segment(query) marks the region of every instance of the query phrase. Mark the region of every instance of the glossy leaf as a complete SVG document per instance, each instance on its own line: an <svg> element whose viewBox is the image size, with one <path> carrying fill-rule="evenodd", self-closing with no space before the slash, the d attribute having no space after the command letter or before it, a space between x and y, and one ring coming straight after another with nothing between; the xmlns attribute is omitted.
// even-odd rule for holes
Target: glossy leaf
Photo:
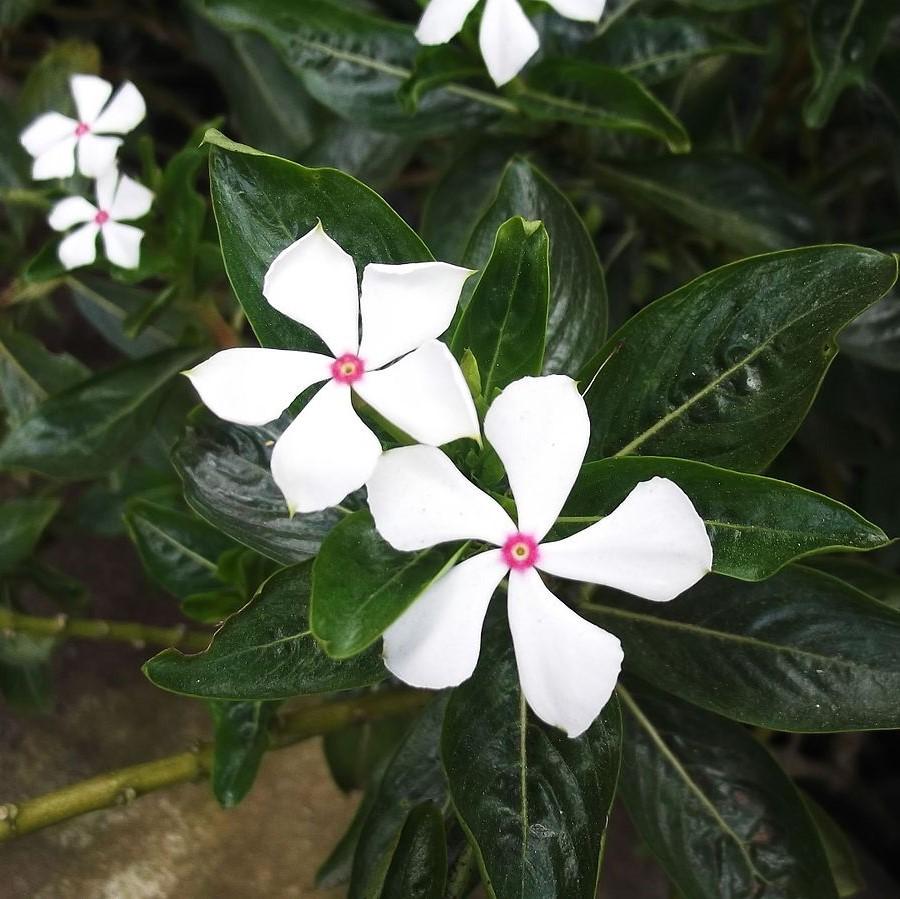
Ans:
<svg viewBox="0 0 900 899"><path fill-rule="evenodd" d="M581 608L584 615L622 639L626 669L661 688L706 709L737 720L781 731L824 732L893 728L900 727L900 709L895 699L900 685L900 654L896 653L900 630L900 614L835 578L801 566L791 566L763 583L742 583L711 575L670 603L652 604L608 591L597 593Z"/></svg>
<svg viewBox="0 0 900 899"><path fill-rule="evenodd" d="M864 248L836 245L800 249L752 257L709 272L640 311L615 333L581 374L586 385L601 363L607 360L585 398L591 415L592 433L587 459L637 453L691 458L733 468L761 471L778 453L803 420L836 351L835 337L845 324L888 291L898 275L895 258Z"/></svg>
<svg viewBox="0 0 900 899"><path fill-rule="evenodd" d="M859 590L895 609L900 610L900 575L853 556L836 555L808 559L806 564L825 572L849 584Z"/></svg>
<svg viewBox="0 0 900 899"><path fill-rule="evenodd" d="M755 895L788 899L838 899L824 850L812 820L796 787L773 759L745 728L639 684L629 685L627 690L619 687L625 730L621 792L632 821L679 891L686 899L741 899Z"/></svg>
<svg viewBox="0 0 900 899"><path fill-rule="evenodd" d="M713 571L746 580L760 580L770 576L789 562L811 554L842 550L873 550L889 544L883 531L843 504L816 493L779 480L735 472L700 463L668 458L628 456L589 463L582 468L557 525L573 532L613 511L637 484L659 475L675 482L686 493L705 522L714 549Z"/></svg>
<svg viewBox="0 0 900 899"><path fill-rule="evenodd" d="M549 298L548 235L542 223L517 217L505 222L497 231L493 250L452 338L451 346L458 359L468 349L478 362L483 396L489 398L515 380L528 375L540 375L543 362Z"/></svg>
<svg viewBox="0 0 900 899"><path fill-rule="evenodd" d="M431 801L416 806L410 811L404 824L380 893L380 899L443 899L447 873L447 849L443 818L440 809Z"/></svg>
<svg viewBox="0 0 900 899"><path fill-rule="evenodd" d="M33 497L6 501L0 505L0 575L10 573L33 552L44 531L60 508L60 503L57 499Z"/></svg>
<svg viewBox="0 0 900 899"><path fill-rule="evenodd" d="M591 899L595 896L605 829L618 778L621 743L621 718L614 698L585 733L574 739L532 716L520 691L515 660L505 618L498 616L487 627L482 656L472 677L455 689L447 708L442 739L442 755L455 811L475 850L489 896L499 899L558 896L570 899Z"/></svg>
<svg viewBox="0 0 900 899"><path fill-rule="evenodd" d="M349 516L332 530L324 541L312 569L312 595L310 616L312 631L330 656L337 659L352 657L372 644L395 619L423 592L430 583L450 566L459 554L458 547L441 546L412 553L398 552L379 536L369 511L359 511Z"/></svg>
<svg viewBox="0 0 900 899"><path fill-rule="evenodd" d="M135 362L130 362L91 378L48 399L6 437L0 446L0 466L7 468L24 468L55 478L84 479L102 476L129 455L150 429L167 387L178 373L196 360L197 351L191 347L163 352Z"/></svg>
<svg viewBox="0 0 900 899"><path fill-rule="evenodd" d="M823 845L838 895L843 899L856 895L866 887L855 855L844 832L822 807L807 794L801 792L804 803L815 825Z"/></svg>
<svg viewBox="0 0 900 899"><path fill-rule="evenodd" d="M185 655L174 649L168 649L149 660L143 669L148 678L159 687L178 693L215 699L246 700L282 699L295 695L350 689L378 682L386 676L377 651L371 651L344 662L335 661L324 654L309 631L308 610L310 582L310 562L282 570L266 582L252 602L226 621L216 633L208 649L198 654Z"/></svg>
<svg viewBox="0 0 900 899"><path fill-rule="evenodd" d="M900 296L893 293L865 311L840 334L839 344L842 352L859 361L891 371L900 371Z"/></svg>

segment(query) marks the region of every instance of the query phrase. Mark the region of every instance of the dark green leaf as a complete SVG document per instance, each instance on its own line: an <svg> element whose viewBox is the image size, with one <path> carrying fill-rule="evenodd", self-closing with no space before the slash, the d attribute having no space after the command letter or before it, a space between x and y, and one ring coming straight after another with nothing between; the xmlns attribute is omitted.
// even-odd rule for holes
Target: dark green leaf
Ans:
<svg viewBox="0 0 900 899"><path fill-rule="evenodd" d="M60 508L60 501L50 498L26 498L10 501L0 504L0 575L7 574L12 571L33 552L43 532Z"/></svg>
<svg viewBox="0 0 900 899"><path fill-rule="evenodd" d="M681 894L690 899L744 899L753 895L785 899L838 899L817 831L795 786L768 753L745 728L637 684L618 691L622 702L625 731L621 793L633 822Z"/></svg>
<svg viewBox="0 0 900 899"><path fill-rule="evenodd" d="M52 708L53 688L51 657L57 641L53 638L23 634L4 635L0 634L0 694L12 708L24 711L48 711Z"/></svg>
<svg viewBox="0 0 900 899"><path fill-rule="evenodd" d="M447 849L443 819L440 809L430 801L416 806L410 811L404 824L380 893L380 899L444 899L447 871Z"/></svg>
<svg viewBox="0 0 900 899"><path fill-rule="evenodd" d="M442 740L442 755L454 808L475 849L489 895L498 899L554 896L569 899L591 899L595 896L605 829L618 778L621 743L621 720L617 702L613 699L587 731L575 740L536 719L528 709L519 687L516 664L505 618L496 617L487 629L482 656L472 677L455 690L447 707Z"/></svg>
<svg viewBox="0 0 900 899"><path fill-rule="evenodd" d="M468 349L478 362L483 396L491 398L494 392L523 376L541 374L543 361L549 302L549 243L546 230L540 221L528 221L516 216L503 224L498 229L490 257L482 272L474 293L461 318L450 343L458 359Z"/></svg>
<svg viewBox="0 0 900 899"><path fill-rule="evenodd" d="M18 105L21 119L24 125L32 118L48 111L53 110L69 115L74 114L74 101L70 90L69 79L72 74L100 74L100 51L94 44L69 39L53 44L48 52L43 55L37 64L32 66L19 94Z"/></svg>
<svg viewBox="0 0 900 899"><path fill-rule="evenodd" d="M802 566L791 566L765 582L744 583L711 575L670 603L654 604L605 591L584 604L582 613L623 640L626 667L646 680L697 705L730 718L778 730L801 732L827 732L900 727L900 709L896 700L900 682L900 614L833 577Z"/></svg>
<svg viewBox="0 0 900 899"><path fill-rule="evenodd" d="M587 459L637 453L691 458L730 467L759 471L768 465L799 426L836 351L835 336L845 324L889 290L897 277L896 258L863 248L835 245L779 252L746 259L709 272L643 309L614 334L581 375L585 385L603 361L608 359L586 396L593 430Z"/></svg>
<svg viewBox="0 0 900 899"><path fill-rule="evenodd" d="M850 556L843 555L808 559L807 564L842 580L864 593L900 611L900 576L861 559Z"/></svg>
<svg viewBox="0 0 900 899"><path fill-rule="evenodd" d="M352 725L344 729L326 734L323 739L323 750L333 778L340 789L346 792L365 787L374 772L393 752L409 726L409 720L398 716Z"/></svg>
<svg viewBox="0 0 900 899"><path fill-rule="evenodd" d="M706 524L714 552L713 571L746 580L760 580L770 576L789 562L806 555L837 550L872 550L888 544L885 533L849 508L826 497L779 480L735 472L695 462L654 457L620 457L584 465L563 510L559 524L576 530L612 512L637 484L656 476L669 478L685 491Z"/></svg>
<svg viewBox="0 0 900 899"><path fill-rule="evenodd" d="M350 689L378 682L386 676L378 653L374 650L347 661L338 662L325 655L311 635L308 618L311 563L305 563L280 571L265 583L253 601L226 622L216 633L208 649L198 654L185 655L173 649L166 650L148 661L143 669L148 678L161 688L188 695L217 699L244 700L282 699L295 695Z"/></svg>
<svg viewBox="0 0 900 899"><path fill-rule="evenodd" d="M843 899L856 895L866 887L856 858L847 838L841 829L822 807L807 794L801 793L806 808L814 823L825 850L832 876L839 896Z"/></svg>
<svg viewBox="0 0 900 899"><path fill-rule="evenodd" d="M870 365L893 371L900 371L900 295L893 293L865 311L840 334L839 345L842 352L855 359Z"/></svg>
<svg viewBox="0 0 900 899"><path fill-rule="evenodd" d="M411 111L415 111L421 100L427 93L454 81L463 81L474 78L487 82L483 63L476 55L452 44L442 44L434 46L425 46L420 49L415 59L412 72L408 80L400 86L398 93L399 100Z"/></svg>
<svg viewBox="0 0 900 899"><path fill-rule="evenodd" d="M332 530L324 541L313 566L311 610L310 614L312 631L330 656L337 659L352 657L372 644L383 632L430 584L454 562L460 552L458 547L441 546L412 553L396 551L379 535L369 512L359 511L349 516Z"/></svg>

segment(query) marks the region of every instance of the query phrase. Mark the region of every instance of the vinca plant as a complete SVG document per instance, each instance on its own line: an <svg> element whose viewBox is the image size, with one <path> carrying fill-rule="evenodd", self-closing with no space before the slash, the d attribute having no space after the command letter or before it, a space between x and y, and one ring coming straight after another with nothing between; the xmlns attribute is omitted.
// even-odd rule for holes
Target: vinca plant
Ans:
<svg viewBox="0 0 900 899"><path fill-rule="evenodd" d="M0 649L0 770L17 771L26 741L3 737L64 715L103 644L115 645L117 675L166 708L202 709L206 737L168 757L135 732L121 767L66 770L44 789L24 776L0 777L0 853L11 860L24 844L193 779L186 803L215 800L231 816L265 776L269 751L318 738L337 791L354 796L355 813L339 843L312 842L316 878L289 895L347 895L356 899L582 899L662 895L694 899L828 899L898 895L900 719L900 393L900 9L885 0L199 0L62 4L9 0L0 6ZM108 556L138 575L143 593L110 606L102 564ZM90 895L55 877L52 864L40 876L18 872L26 895ZM107 887L103 895L233 895L210 881L206 889ZM246 864L229 875L243 895L282 896ZM93 741L104 743L107 725L92 719Z"/></svg>

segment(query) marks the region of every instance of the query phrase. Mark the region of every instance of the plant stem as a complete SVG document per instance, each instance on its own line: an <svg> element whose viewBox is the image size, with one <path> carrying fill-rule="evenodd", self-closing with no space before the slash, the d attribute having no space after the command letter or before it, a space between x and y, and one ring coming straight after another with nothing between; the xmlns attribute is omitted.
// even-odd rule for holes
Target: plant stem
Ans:
<svg viewBox="0 0 900 899"><path fill-rule="evenodd" d="M8 608L0 608L0 633L19 633L44 636L60 636L128 642L140 647L148 644L166 647L175 646L197 650L204 650L209 644L212 634L198 631L187 631L183 625L168 627L151 626L136 622L120 622L101 619L88 619L70 618L63 614L53 617L39 617L20 613Z"/></svg>
<svg viewBox="0 0 900 899"><path fill-rule="evenodd" d="M221 314L214 301L210 300L199 304L196 311L201 322L217 347L221 349L227 349L236 347L240 345L240 340L238 335Z"/></svg>
<svg viewBox="0 0 900 899"><path fill-rule="evenodd" d="M140 796L161 788L202 778L210 774L213 763L213 745L204 743L194 750L112 771L18 804L0 804L0 843L19 837L89 812L129 803ZM292 711L277 718L270 732L270 748L277 749L354 724L408 713L422 707L429 695L426 691L392 690L341 700Z"/></svg>

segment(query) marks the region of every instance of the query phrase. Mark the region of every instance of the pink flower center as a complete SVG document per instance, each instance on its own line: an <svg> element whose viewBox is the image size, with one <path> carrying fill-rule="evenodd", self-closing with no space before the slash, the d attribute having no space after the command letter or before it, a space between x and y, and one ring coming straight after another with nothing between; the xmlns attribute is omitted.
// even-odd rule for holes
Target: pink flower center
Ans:
<svg viewBox="0 0 900 899"><path fill-rule="evenodd" d="M512 570L521 571L529 569L535 565L539 557L539 549L537 541L530 535L520 532L516 532L508 537L504 543L501 551L505 563Z"/></svg>
<svg viewBox="0 0 900 899"><path fill-rule="evenodd" d="M76 138L79 138L90 131L90 127L87 123L83 122L79 122L75 130L74 134Z"/></svg>
<svg viewBox="0 0 900 899"><path fill-rule="evenodd" d="M331 366L331 371L333 379L340 383L350 385L360 380L365 372L365 367L363 361L357 356L350 353L346 353L335 359Z"/></svg>
<svg viewBox="0 0 900 899"><path fill-rule="evenodd" d="M94 217L94 221L97 225L102 226L109 220L110 216L108 212L104 210L99 210Z"/></svg>

